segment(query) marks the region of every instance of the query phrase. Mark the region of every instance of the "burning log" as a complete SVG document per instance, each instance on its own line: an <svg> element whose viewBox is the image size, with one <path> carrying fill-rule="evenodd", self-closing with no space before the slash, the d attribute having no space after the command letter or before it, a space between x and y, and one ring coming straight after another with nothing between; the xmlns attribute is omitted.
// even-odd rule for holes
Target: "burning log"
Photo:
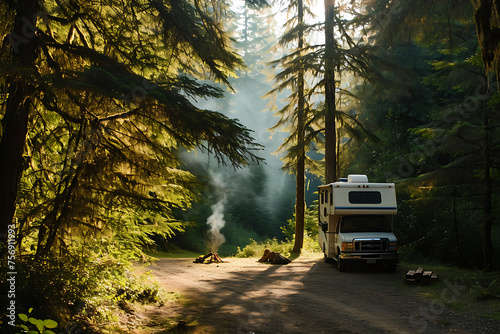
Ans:
<svg viewBox="0 0 500 334"><path fill-rule="evenodd" d="M285 257L281 254L277 252L272 252L268 249L267 248L264 252L263 256L257 261L260 262L268 262L272 264L287 264L291 262L292 261Z"/></svg>
<svg viewBox="0 0 500 334"><path fill-rule="evenodd" d="M205 260L209 258L210 258L207 263L214 263L212 262L218 263L222 263L224 262L219 256L217 253L210 252L205 255L202 255L195 259L194 262L195 263L205 263Z"/></svg>

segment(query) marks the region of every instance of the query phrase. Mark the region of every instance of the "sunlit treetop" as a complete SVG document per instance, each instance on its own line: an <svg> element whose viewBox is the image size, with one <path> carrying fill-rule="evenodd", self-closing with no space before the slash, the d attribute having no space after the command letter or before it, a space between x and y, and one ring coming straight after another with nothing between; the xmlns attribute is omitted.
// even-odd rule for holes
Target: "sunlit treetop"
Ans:
<svg viewBox="0 0 500 334"><path fill-rule="evenodd" d="M64 227L89 227L101 231L126 226L133 232L136 220L142 220L164 232L171 228L179 228L174 211L187 208L195 197L193 192L195 181L189 173L181 170L179 149L198 149L212 153L220 163L240 167L261 159L256 151L261 147L253 140L251 130L218 112L196 108L196 100L223 96L223 89L212 85L210 81L224 84L229 87L228 75L242 64L242 59L231 49L231 41L223 30L220 14L223 8L211 8L214 2L181 0L171 1L150 0L118 1L34 1L1 2L4 23L0 29L4 41L0 66L2 84L8 99L2 110L4 129L14 129L6 120L16 113L20 104L29 101L26 139L22 169L26 170L19 186L19 206L17 212L20 220L34 222L30 231L40 229L38 254L48 253ZM2 132L2 141L21 139ZM0 159L22 159L3 155Z"/></svg>

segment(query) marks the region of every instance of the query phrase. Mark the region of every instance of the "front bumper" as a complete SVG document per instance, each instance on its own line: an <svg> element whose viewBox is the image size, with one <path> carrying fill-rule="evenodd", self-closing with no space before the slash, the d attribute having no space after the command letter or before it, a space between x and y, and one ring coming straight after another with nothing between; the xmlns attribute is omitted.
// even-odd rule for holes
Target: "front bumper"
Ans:
<svg viewBox="0 0 500 334"><path fill-rule="evenodd" d="M361 262L370 264L387 263L397 263L398 259L398 253L394 252L375 253L353 252L341 252L340 257L342 261L357 262Z"/></svg>

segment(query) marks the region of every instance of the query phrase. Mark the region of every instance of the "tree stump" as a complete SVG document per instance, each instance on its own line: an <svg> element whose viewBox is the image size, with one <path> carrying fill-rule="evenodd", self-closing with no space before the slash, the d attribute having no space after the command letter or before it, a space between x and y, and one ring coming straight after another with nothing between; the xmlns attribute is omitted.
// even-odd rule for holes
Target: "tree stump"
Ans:
<svg viewBox="0 0 500 334"><path fill-rule="evenodd" d="M287 264L291 262L292 261L281 254L277 252L272 252L268 249L266 249L263 254L261 258L257 262L262 262L274 264Z"/></svg>

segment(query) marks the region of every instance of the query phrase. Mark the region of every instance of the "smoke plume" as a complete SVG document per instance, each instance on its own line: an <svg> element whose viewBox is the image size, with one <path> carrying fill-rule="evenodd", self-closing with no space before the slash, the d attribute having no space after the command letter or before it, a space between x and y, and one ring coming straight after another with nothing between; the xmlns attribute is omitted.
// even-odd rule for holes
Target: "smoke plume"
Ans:
<svg viewBox="0 0 500 334"><path fill-rule="evenodd" d="M210 241L209 248L210 246L210 251L217 252L218 249L226 240L224 236L220 231L224 227L225 223L224 216L224 206L226 201L225 197L215 204L211 206L213 214L207 219L207 223L210 227Z"/></svg>
<svg viewBox="0 0 500 334"><path fill-rule="evenodd" d="M217 203L211 206L212 214L208 217L207 222L210 228L209 250L213 252L217 252L219 247L226 241L225 236L221 233L221 229L225 226L224 213L224 209L226 202L226 189L224 179L221 173L210 172L211 180L212 185L215 187L216 193L219 198L221 198Z"/></svg>

